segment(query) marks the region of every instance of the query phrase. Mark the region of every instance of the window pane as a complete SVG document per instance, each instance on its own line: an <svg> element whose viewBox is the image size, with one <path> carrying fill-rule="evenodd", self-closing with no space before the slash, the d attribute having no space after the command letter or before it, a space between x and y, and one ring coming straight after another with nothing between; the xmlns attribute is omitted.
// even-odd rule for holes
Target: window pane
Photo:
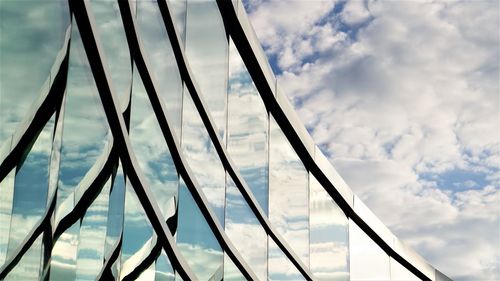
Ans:
<svg viewBox="0 0 500 281"><path fill-rule="evenodd" d="M350 262L350 274L351 280L390 280L389 257L368 235L351 220L349 220L349 240Z"/></svg>
<svg viewBox="0 0 500 281"><path fill-rule="evenodd" d="M269 216L271 223L275 226L277 230L288 242L297 255L301 258L305 265L309 265L309 231L308 227L309 223L309 193L308 174L303 164L296 154L278 125L272 117L270 120L270 131L269 186ZM269 269L270 274L276 270L270 262Z"/></svg>
<svg viewBox="0 0 500 281"><path fill-rule="evenodd" d="M56 281L65 280L72 280L76 279L76 275L77 251L79 239L80 225L80 220L77 220L71 227L64 231L55 243L51 253L50 272L50 280Z"/></svg>
<svg viewBox="0 0 500 281"><path fill-rule="evenodd" d="M310 260L312 273L318 278L323 280L348 281L349 277L348 252L348 244L349 240L348 231L348 219L342 211L330 196L324 189L312 174L310 174Z"/></svg>
<svg viewBox="0 0 500 281"><path fill-rule="evenodd" d="M5 262L7 255L8 244L10 228L11 217L13 201L14 194L14 190L15 168L0 182L0 221L0 264L3 264Z"/></svg>
<svg viewBox="0 0 500 281"><path fill-rule="evenodd" d="M417 277L414 274L404 267L398 262L391 257L390 258L390 268L391 280L400 281L417 281L422 280Z"/></svg>
<svg viewBox="0 0 500 281"><path fill-rule="evenodd" d="M301 274L292 263L275 243L272 239L268 239L269 247L269 280L289 281L292 280L305 280Z"/></svg>
<svg viewBox="0 0 500 281"><path fill-rule="evenodd" d="M212 231L195 202L182 179L179 190L179 216L177 234L177 244L181 252L199 280L208 280L222 269L223 261L223 253L221 248Z"/></svg>
<svg viewBox="0 0 500 281"><path fill-rule="evenodd" d="M31 281L39 280L40 270L40 262L42 250L41 248L42 242L42 235L40 235L33 243L13 269L9 273L4 280L7 281L14 280Z"/></svg>
<svg viewBox="0 0 500 281"><path fill-rule="evenodd" d="M69 24L69 9L66 1L47 1L30 0L26 1L0 1L0 16L1 20L0 29L0 146L12 134L19 123L28 113L29 108L40 93L41 86L50 78L50 71L63 44L66 30Z"/></svg>
<svg viewBox="0 0 500 281"><path fill-rule="evenodd" d="M222 139L225 131L226 102L228 43L223 23L215 0L187 0L186 40L186 54L195 79L200 88L219 133Z"/></svg>
<svg viewBox="0 0 500 281"><path fill-rule="evenodd" d="M156 260L156 264L155 269L156 269L154 281L174 281L175 279L174 271L164 250L162 250L160 255Z"/></svg>
<svg viewBox="0 0 500 281"><path fill-rule="evenodd" d="M268 214L268 114L263 102L234 44L230 41L229 79L228 92L228 138L227 145L229 154L243 176L263 210Z"/></svg>

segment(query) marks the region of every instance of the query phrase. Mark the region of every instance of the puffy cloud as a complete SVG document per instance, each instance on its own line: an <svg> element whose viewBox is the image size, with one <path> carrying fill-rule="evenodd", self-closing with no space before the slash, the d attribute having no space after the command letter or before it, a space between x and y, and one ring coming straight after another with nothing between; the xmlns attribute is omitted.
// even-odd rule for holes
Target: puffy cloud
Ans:
<svg viewBox="0 0 500 281"><path fill-rule="evenodd" d="M397 236L406 241L440 270L459 280L498 280L499 235L500 121L499 84L500 2L486 1L309 1L267 1L247 5L256 33L263 44L282 86L294 103L300 116L316 140L351 187Z"/></svg>

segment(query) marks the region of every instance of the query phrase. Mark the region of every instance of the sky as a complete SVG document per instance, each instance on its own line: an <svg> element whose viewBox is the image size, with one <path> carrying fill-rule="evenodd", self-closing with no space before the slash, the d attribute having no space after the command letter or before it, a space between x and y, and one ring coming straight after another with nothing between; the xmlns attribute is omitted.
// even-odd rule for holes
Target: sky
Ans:
<svg viewBox="0 0 500 281"><path fill-rule="evenodd" d="M500 280L500 73L500 2L495 0L447 1L423 1L265 0L250 0L245 2L246 9L278 80L314 139L352 189L397 236L410 245L439 270L456 280Z"/></svg>

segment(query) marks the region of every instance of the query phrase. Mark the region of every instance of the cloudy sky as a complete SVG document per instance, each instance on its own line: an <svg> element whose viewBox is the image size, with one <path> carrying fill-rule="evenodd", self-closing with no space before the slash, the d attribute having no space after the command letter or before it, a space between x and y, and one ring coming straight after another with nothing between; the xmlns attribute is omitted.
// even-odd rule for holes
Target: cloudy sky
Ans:
<svg viewBox="0 0 500 281"><path fill-rule="evenodd" d="M350 186L395 234L411 245L436 267L456 280L500 280L500 143L499 56L500 2L496 0L448 1L367 1L248 0L246 6L257 34L283 87L314 138Z"/></svg>

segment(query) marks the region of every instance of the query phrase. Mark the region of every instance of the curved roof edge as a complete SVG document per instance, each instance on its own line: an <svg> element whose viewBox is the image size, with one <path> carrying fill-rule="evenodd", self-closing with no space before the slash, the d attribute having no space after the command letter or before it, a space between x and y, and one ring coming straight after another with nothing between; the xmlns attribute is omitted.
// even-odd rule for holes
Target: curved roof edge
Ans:
<svg viewBox="0 0 500 281"><path fill-rule="evenodd" d="M344 212L390 256L399 262L410 271L423 280L448 281L452 280L431 265L422 257L393 234L353 192L314 142L281 88L273 72L252 26L241 0L217 0L220 11L228 33L232 38L266 106L284 132L287 138L306 167L316 178Z"/></svg>

